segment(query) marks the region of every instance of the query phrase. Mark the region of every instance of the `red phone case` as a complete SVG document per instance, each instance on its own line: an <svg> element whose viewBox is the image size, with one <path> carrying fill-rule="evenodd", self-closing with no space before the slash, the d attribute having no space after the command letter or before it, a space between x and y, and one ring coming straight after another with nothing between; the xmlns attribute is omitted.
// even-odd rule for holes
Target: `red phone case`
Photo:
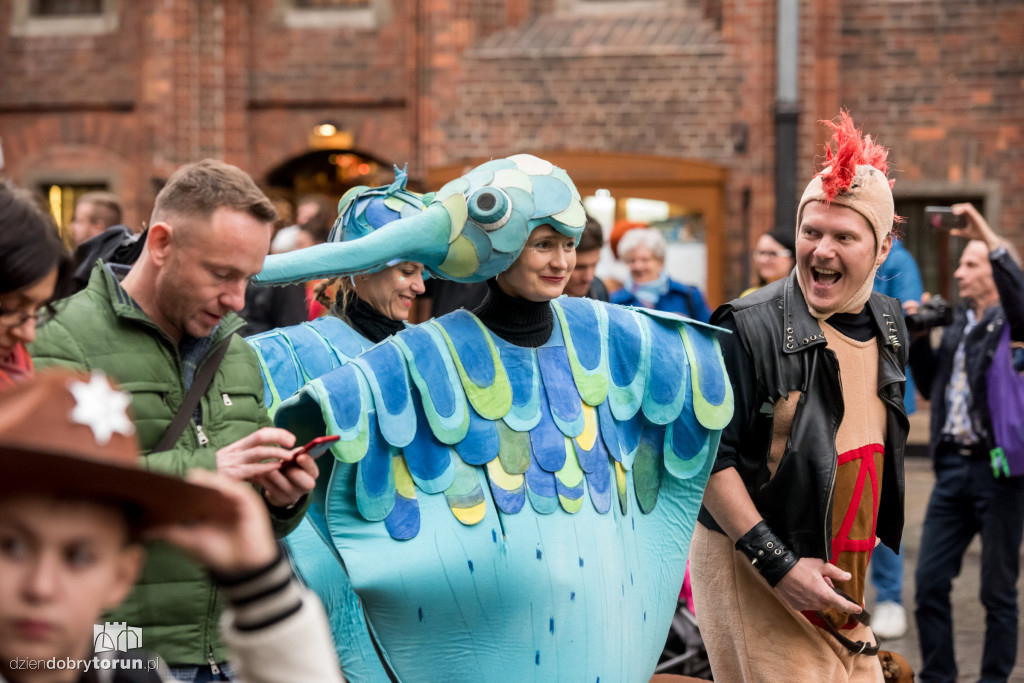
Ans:
<svg viewBox="0 0 1024 683"><path fill-rule="evenodd" d="M314 460L326 453L332 443L336 442L340 439L340 435L325 435L313 439L307 443L291 458L282 464L294 465L296 459L300 454L305 453L309 454Z"/></svg>

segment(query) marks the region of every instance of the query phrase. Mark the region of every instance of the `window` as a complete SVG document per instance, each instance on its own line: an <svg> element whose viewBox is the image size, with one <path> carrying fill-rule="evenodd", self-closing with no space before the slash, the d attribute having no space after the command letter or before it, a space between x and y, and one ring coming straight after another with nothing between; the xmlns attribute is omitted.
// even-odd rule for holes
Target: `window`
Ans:
<svg viewBox="0 0 1024 683"><path fill-rule="evenodd" d="M61 182L41 182L37 185L42 195L46 200L49 210L57 225L63 239L68 235L70 223L73 218L75 205L80 197L88 192L101 191L109 191L109 186L105 183L100 182L72 184Z"/></svg>
<svg viewBox="0 0 1024 683"><path fill-rule="evenodd" d="M277 10L286 28L309 29L359 28L372 29L386 22L390 16L390 0L277 0Z"/></svg>
<svg viewBox="0 0 1024 683"><path fill-rule="evenodd" d="M298 9L340 9L363 8L371 7L371 0L293 0L294 7Z"/></svg>
<svg viewBox="0 0 1024 683"><path fill-rule="evenodd" d="M31 0L29 11L30 16L37 17L78 16L98 15L104 12L103 0Z"/></svg>
<svg viewBox="0 0 1024 683"><path fill-rule="evenodd" d="M657 10L687 4L688 0L556 0L556 6L558 10L576 13L632 13L650 10Z"/></svg>
<svg viewBox="0 0 1024 683"><path fill-rule="evenodd" d="M120 0L13 0L11 35L27 37L65 35L96 35L114 32L118 26L118 7Z"/></svg>

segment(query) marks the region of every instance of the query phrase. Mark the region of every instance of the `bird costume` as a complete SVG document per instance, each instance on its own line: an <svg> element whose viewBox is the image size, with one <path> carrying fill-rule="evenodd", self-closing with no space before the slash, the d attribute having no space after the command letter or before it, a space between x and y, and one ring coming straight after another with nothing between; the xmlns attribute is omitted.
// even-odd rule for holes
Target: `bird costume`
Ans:
<svg viewBox="0 0 1024 683"><path fill-rule="evenodd" d="M646 681L652 675L674 612L694 524L721 432L732 416L732 396L713 327L668 314L563 297L549 303L555 316L551 338L537 348L516 346L495 335L472 313L461 310L407 329L369 348L341 335L335 343L313 322L272 355L263 350L269 407L275 408L275 421L303 441L324 433L339 434L330 465L323 459L301 546L291 545L304 578L327 602L337 637L360 638L360 643L339 642L339 649L376 650L356 667L342 665L351 680ZM423 212L397 219L360 238L268 258L258 282L281 283L378 269L397 259L421 262L435 276L466 282L488 279L512 266L533 229L544 224L578 241L586 219L578 191L565 172L536 157L520 155L487 163L442 187ZM307 366L302 350L316 344L332 346L331 362ZM304 573L300 554L315 551L335 562ZM362 614L336 593L354 589Z"/></svg>

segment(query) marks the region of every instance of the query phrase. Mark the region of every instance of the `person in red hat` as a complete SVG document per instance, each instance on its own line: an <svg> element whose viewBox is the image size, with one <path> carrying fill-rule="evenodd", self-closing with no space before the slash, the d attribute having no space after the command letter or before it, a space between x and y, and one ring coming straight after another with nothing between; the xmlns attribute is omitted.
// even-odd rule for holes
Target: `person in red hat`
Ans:
<svg viewBox="0 0 1024 683"><path fill-rule="evenodd" d="M242 681L341 681L325 617L317 599L299 585L275 543L263 504L252 488L205 470L195 470L185 479L141 469L134 426L126 410L131 397L111 386L105 376L52 369L0 395L0 683L95 681L96 670L113 673L112 682L127 668L133 681L163 681L159 661L134 648L145 647L145 632L128 624L103 624L101 613L117 606L131 591L143 561L142 538L159 538L188 552L209 571L231 603L220 625Z"/></svg>

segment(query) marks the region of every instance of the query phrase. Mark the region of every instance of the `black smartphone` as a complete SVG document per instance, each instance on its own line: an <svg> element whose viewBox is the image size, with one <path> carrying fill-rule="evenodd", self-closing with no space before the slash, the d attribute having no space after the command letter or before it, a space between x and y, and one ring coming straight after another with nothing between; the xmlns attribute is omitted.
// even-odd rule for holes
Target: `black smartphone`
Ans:
<svg viewBox="0 0 1024 683"><path fill-rule="evenodd" d="M965 216L954 214L951 207L947 206L925 206L925 215L926 223L933 229L937 231L948 231L952 229L960 229L966 227Z"/></svg>
<svg viewBox="0 0 1024 683"><path fill-rule="evenodd" d="M340 435L325 435L313 439L304 445L293 457L286 461L282 462L282 466L290 465L294 465L296 459L300 454L305 453L309 454L314 460L322 456L330 447L330 445L340 439Z"/></svg>

